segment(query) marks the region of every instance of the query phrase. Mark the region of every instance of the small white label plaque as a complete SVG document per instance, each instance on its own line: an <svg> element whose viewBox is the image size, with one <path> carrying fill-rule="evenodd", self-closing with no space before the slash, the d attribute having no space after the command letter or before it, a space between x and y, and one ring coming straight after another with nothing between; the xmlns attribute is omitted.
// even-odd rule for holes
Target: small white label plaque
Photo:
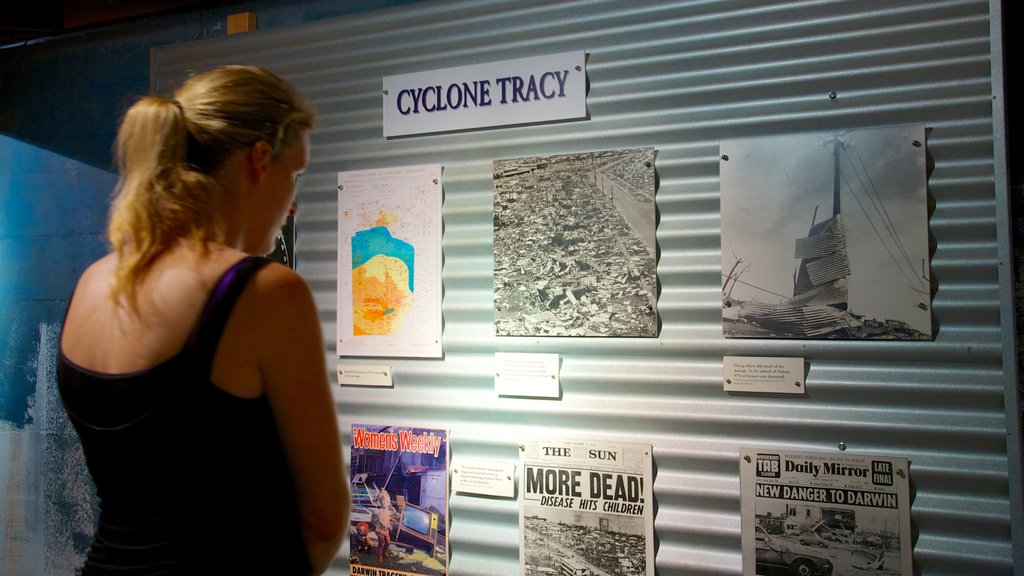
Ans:
<svg viewBox="0 0 1024 576"><path fill-rule="evenodd" d="M380 387L393 387L392 372L391 366L358 365L344 364L339 363L337 366L338 383L342 385Z"/></svg>
<svg viewBox="0 0 1024 576"><path fill-rule="evenodd" d="M499 396L517 396L555 398L559 397L559 354L504 353L498 352L495 356L495 388Z"/></svg>
<svg viewBox="0 0 1024 576"><path fill-rule="evenodd" d="M453 492L468 493L507 498L514 497L515 464L491 460L461 459L452 467L452 488Z"/></svg>
<svg viewBox="0 0 1024 576"><path fill-rule="evenodd" d="M725 356L723 360L724 382L724 390L728 392L761 392L791 394L805 394L804 358L773 357Z"/></svg>

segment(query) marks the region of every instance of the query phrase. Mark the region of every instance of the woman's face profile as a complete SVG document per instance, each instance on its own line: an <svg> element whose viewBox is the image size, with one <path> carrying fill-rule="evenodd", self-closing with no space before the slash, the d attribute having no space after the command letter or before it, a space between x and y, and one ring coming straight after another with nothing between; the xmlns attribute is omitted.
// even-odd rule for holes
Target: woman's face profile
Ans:
<svg viewBox="0 0 1024 576"><path fill-rule="evenodd" d="M267 254L273 251L276 234L285 223L288 215L295 208L295 196L298 177L307 169L310 155L310 141L308 132L302 134L296 143L284 150L278 158L269 162L260 187L256 190L252 201L257 203L256 209L251 212L257 221L252 223L255 228L251 237L263 239L263 245L251 253Z"/></svg>

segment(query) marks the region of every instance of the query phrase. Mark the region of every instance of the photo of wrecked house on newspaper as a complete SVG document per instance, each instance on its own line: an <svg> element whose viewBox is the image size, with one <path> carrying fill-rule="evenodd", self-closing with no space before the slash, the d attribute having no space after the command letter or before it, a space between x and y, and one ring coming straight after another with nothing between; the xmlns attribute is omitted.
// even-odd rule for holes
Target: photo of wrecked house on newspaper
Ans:
<svg viewBox="0 0 1024 576"><path fill-rule="evenodd" d="M722 141L720 148L723 334L735 338L791 338L919 340L932 339L926 174L925 127L917 125Z"/></svg>
<svg viewBox="0 0 1024 576"><path fill-rule="evenodd" d="M444 576L448 573L448 435L446 430L392 426L353 424L350 473L352 502L350 534L350 574L369 576L421 575Z"/></svg>
<svg viewBox="0 0 1024 576"><path fill-rule="evenodd" d="M496 336L657 337L657 304L654 148L495 160L493 169L494 225L494 309Z"/></svg>

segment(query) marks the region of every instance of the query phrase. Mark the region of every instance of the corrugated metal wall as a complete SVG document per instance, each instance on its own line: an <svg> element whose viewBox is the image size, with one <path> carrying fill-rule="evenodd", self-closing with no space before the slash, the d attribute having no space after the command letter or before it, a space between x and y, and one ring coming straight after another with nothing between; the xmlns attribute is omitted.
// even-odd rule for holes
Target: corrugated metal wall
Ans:
<svg viewBox="0 0 1024 576"><path fill-rule="evenodd" d="M915 567L923 575L1010 574L1021 543L1010 538L1021 524L1017 407L1003 408L1016 394L1008 250L1006 186L1002 136L998 80L998 1L670 1L482 1L433 2L154 49L154 90L164 91L189 71L237 61L269 66L297 84L320 110L311 168L301 181L298 244L299 271L310 281L321 307L327 363L333 371L337 269L337 171L439 162L444 168L444 359L380 361L394 366L394 389L335 388L340 424L347 431L353 421L448 427L454 456L516 461L516 439L525 436L583 436L654 444L658 574L739 574L741 563L738 446L753 445L854 452L907 456L911 461ZM935 340L931 342L727 340L722 337L718 143L721 139L916 123L928 126L931 175ZM497 338L492 327L492 163L494 159L649 146L656 147L661 332L657 339ZM383 76L583 49L588 53L589 121L384 140L380 93ZM458 576L518 573L517 502L453 494L451 501L451 573ZM806 397L730 395L722 391L722 355L801 356L809 362ZM552 402L495 396L492 359L495 351L559 353L563 398Z"/></svg>

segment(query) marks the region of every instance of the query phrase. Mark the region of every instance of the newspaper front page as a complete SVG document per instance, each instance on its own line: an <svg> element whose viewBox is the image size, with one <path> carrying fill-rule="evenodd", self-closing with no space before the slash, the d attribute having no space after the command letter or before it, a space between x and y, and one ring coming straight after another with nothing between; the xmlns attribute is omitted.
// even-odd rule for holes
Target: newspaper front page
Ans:
<svg viewBox="0 0 1024 576"><path fill-rule="evenodd" d="M652 485L652 453L650 445L558 439L541 440L531 439L520 442L520 573L524 576L653 576L655 569Z"/></svg>
<svg viewBox="0 0 1024 576"><path fill-rule="evenodd" d="M743 575L797 574L811 576L909 576L913 574L912 565L908 462L905 458L839 453L799 452L766 448L740 449Z"/></svg>

